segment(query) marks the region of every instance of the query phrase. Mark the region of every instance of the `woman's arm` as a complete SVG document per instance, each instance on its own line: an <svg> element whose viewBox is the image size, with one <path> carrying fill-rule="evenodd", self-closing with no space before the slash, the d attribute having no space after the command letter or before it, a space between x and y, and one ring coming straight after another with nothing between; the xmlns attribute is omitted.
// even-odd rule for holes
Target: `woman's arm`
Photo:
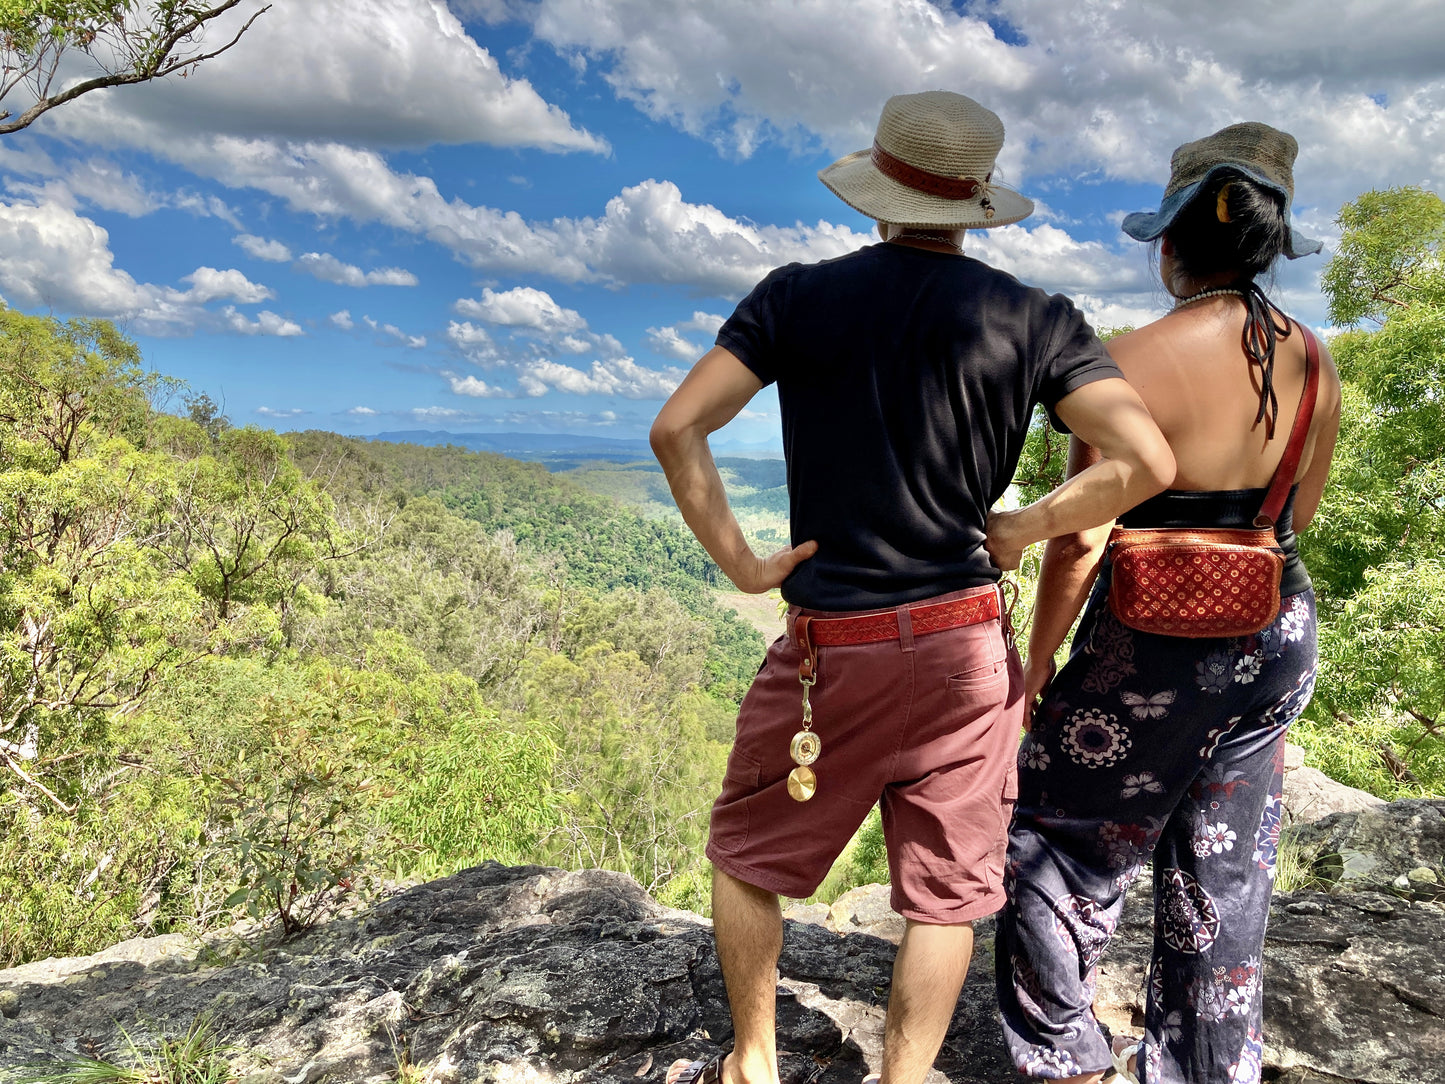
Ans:
<svg viewBox="0 0 1445 1084"><path fill-rule="evenodd" d="M1308 526L1319 506L1326 484L1340 425L1342 404L1340 382L1337 370L1325 345L1320 342L1320 382L1314 422L1315 434L1313 451L1306 472L1299 477L1292 522L1296 534L1301 533Z"/></svg>
<svg viewBox="0 0 1445 1084"><path fill-rule="evenodd" d="M1090 593L1111 527L1112 522L1101 526L1048 539L1042 560L1031 621L1026 662L1024 668L1025 702L1027 706L1025 726L1030 724L1029 714L1035 699L1043 694L1053 674L1053 658ZM1066 478L1072 478L1101 460L1100 451L1071 436L1069 448Z"/></svg>

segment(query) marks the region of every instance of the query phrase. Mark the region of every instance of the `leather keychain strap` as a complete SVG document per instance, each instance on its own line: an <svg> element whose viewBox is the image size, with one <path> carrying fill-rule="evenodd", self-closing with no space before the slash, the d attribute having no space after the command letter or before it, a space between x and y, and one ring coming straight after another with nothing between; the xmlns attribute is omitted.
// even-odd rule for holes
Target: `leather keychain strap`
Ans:
<svg viewBox="0 0 1445 1084"><path fill-rule="evenodd" d="M1253 522L1257 528L1274 528L1290 491L1311 425L1319 384L1319 357L1317 340L1309 329L1296 321L1306 345L1306 379L1300 402L1284 454L1275 472L1261 509Z"/></svg>

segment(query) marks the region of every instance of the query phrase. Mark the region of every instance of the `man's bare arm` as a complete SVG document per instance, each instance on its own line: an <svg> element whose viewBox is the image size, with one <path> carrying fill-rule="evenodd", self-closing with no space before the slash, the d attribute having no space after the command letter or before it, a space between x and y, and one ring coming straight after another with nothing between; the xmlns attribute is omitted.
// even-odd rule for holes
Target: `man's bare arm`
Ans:
<svg viewBox="0 0 1445 1084"><path fill-rule="evenodd" d="M762 559L751 550L727 502L724 486L708 446L708 436L734 418L763 386L755 374L723 347L714 347L699 361L661 409L650 431L650 441L686 523L718 566L741 591L758 594L780 585L795 566L817 552L816 541L786 547Z"/></svg>
<svg viewBox="0 0 1445 1084"><path fill-rule="evenodd" d="M1085 384L1059 401L1054 407L1060 418L1081 441L1098 449L1102 458L1033 504L1011 512L989 513L986 546L995 566L1007 570L1018 567L1024 548L1041 540L1095 528L1169 486L1177 470L1171 450L1137 392L1123 379L1112 378Z"/></svg>

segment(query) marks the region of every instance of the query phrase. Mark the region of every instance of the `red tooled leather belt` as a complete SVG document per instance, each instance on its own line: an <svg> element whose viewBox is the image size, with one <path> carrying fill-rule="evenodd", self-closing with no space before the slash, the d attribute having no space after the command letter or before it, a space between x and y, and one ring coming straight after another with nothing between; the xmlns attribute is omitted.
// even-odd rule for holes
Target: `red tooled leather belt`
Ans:
<svg viewBox="0 0 1445 1084"><path fill-rule="evenodd" d="M800 680L812 678L816 663L816 648L822 646L854 645L900 639L900 626L896 609L851 617L823 618L800 615L794 621L795 638L804 658L800 666ZM998 589L991 587L980 590L979 594L949 601L907 607L914 636L949 630L997 618L1001 615Z"/></svg>

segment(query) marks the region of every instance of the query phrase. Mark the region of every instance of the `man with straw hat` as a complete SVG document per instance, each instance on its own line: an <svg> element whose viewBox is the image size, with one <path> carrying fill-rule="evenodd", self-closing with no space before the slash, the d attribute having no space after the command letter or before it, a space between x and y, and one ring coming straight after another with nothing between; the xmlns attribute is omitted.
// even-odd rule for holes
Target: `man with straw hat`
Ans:
<svg viewBox="0 0 1445 1084"><path fill-rule="evenodd" d="M685 520L724 573L746 593L782 586L789 622L743 701L721 795L713 808L707 854L714 866L714 929L735 1029L732 1053L673 1065L669 1084L776 1082L775 970L783 936L778 895L810 896L875 802L881 804L895 909L908 921L894 970L881 1070L884 1084L922 1081L945 1033L972 953L972 922L1002 905L1002 859L1013 798L1015 752L1022 716L1020 667L998 585L1000 568L1016 568L1023 544L1107 521L1172 481L1174 460L1151 418L1073 305L962 254L964 231L1014 224L1032 212L1032 202L992 180L1004 128L994 113L963 95L936 91L895 97L885 104L872 148L840 159L818 175L846 203L877 221L882 242L822 264L787 266L770 273L741 304L658 415L651 440ZM773 380L779 387L794 544L764 558L752 553L730 509L706 440ZM1105 457L1032 507L1009 514L1009 551L988 544L988 510L1008 488L1037 402Z"/></svg>

